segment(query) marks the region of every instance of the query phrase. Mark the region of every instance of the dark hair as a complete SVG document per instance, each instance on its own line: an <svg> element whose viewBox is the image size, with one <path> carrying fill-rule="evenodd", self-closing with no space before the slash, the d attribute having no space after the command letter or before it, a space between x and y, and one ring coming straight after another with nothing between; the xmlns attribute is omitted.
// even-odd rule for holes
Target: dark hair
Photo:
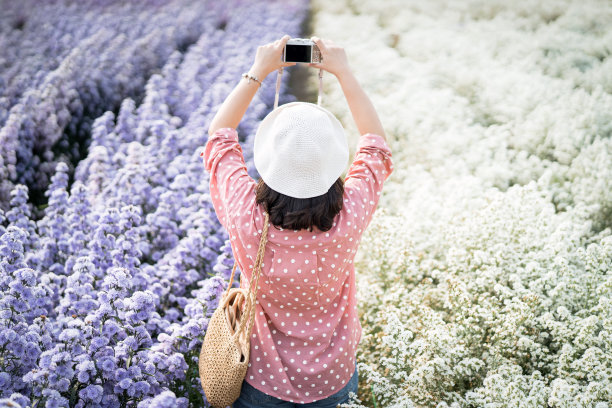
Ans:
<svg viewBox="0 0 612 408"><path fill-rule="evenodd" d="M270 221L274 226L278 226L285 229L291 229L295 230L308 229L311 233L313 226L322 231L327 231L331 229L334 217L341 211L343 204L344 183L342 178L338 178L334 184L329 188L328 192L320 196L301 199L288 196L273 190L260 178L256 188L256 204L262 204L265 211L268 212Z"/></svg>

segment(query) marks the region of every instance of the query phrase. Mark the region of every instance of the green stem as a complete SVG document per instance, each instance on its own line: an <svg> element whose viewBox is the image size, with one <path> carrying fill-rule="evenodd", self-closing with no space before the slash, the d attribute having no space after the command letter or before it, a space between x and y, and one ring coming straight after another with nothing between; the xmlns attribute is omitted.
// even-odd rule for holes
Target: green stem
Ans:
<svg viewBox="0 0 612 408"><path fill-rule="evenodd" d="M72 407L73 406L76 404L77 391L78 387L78 383L75 383L73 387L72 388L69 405Z"/></svg>
<svg viewBox="0 0 612 408"><path fill-rule="evenodd" d="M377 406L376 402L373 388L373 384L371 384L371 389L372 397L374 408L377 408Z"/></svg>

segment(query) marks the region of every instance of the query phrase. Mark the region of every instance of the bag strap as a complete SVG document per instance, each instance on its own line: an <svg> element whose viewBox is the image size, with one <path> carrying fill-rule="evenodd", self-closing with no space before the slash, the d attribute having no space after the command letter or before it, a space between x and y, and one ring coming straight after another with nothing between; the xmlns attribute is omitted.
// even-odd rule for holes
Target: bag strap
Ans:
<svg viewBox="0 0 612 408"><path fill-rule="evenodd" d="M267 244L268 226L269 216L267 212L264 212L264 224L256 259L251 280L249 284L247 297L243 315L247 314L249 316L245 319L241 319L239 326L234 334L238 337L244 329L245 325L248 319L247 339L250 339L252 328L254 321L256 296L258 288L258 283L266 245ZM235 262L230 281L230 286L233 279L236 264Z"/></svg>
<svg viewBox="0 0 612 408"><path fill-rule="evenodd" d="M283 67L280 67L278 70L276 85L276 89L274 105L275 110L278 106L278 102L281 80L281 79L283 71ZM323 70L321 67L319 70L319 85L318 92L317 105L321 106L322 92L322 82Z"/></svg>
<svg viewBox="0 0 612 408"><path fill-rule="evenodd" d="M236 261L234 263L228 286L225 292L222 296L222 298L223 298L228 295L233 283L234 278L237 265ZM266 224L264 227L267 231L267 226L268 214L264 212L265 216ZM260 241L260 247L261 245L261 240ZM266 238L266 243L267 241L267 236ZM263 239L263 235L262 237L261 239Z"/></svg>

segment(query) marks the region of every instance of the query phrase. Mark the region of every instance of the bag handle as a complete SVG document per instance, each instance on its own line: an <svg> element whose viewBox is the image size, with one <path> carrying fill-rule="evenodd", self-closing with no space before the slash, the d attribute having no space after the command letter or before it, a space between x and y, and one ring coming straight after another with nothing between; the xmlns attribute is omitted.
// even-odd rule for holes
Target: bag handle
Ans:
<svg viewBox="0 0 612 408"><path fill-rule="evenodd" d="M281 79L283 71L283 67L280 67L278 70L276 85L276 89L274 105L275 110L278 106L278 102ZM319 70L319 85L318 92L317 105L321 106L322 90L322 82L323 70L321 67Z"/></svg>
<svg viewBox="0 0 612 408"><path fill-rule="evenodd" d="M267 237L269 221L269 216L267 212L264 212L264 224L256 259L251 280L249 284L248 292L244 310L249 316L245 319L241 319L238 327L234 335L239 336L244 329L247 320L249 321L246 338L250 340L255 313L255 304L259 278L266 244L267 244ZM228 287L223 297L227 296L232 285L237 264L235 261Z"/></svg>

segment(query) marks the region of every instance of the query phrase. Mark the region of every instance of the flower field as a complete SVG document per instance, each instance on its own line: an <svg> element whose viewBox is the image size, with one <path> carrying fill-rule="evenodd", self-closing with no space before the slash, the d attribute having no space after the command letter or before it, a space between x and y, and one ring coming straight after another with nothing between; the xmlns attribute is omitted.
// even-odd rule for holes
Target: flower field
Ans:
<svg viewBox="0 0 612 408"><path fill-rule="evenodd" d="M0 17L0 47L3 51L0 60L0 90L0 204L6 212L10 197L10 191L17 184L27 185L32 202L41 203L46 201L44 194L59 161L77 162L87 156L87 147L92 131L91 122L108 110L117 111L123 99L129 97L140 100L144 94L146 79L166 63L173 51L182 51L197 40L202 34L222 25L227 9L201 5L194 9L188 0L175 0L169 3L160 1L122 2L112 0L101 2L95 7L74 1L44 2L26 0L3 5Z"/></svg>
<svg viewBox="0 0 612 408"><path fill-rule="evenodd" d="M345 47L353 70L379 112L394 156L395 170L385 185L378 210L361 244L356 265L363 336L357 356L360 373L360 406L399 407L610 407L612 389L612 4L602 1L573 2L431 1L357 1L315 1L311 4L314 11L313 33ZM338 82L324 79L324 104L339 116L353 138L352 147L358 135Z"/></svg>
<svg viewBox="0 0 612 408"><path fill-rule="evenodd" d="M0 1L0 226L0 407L208 407L198 376L198 356L208 322L234 265L226 230L219 224L208 194L208 178L198 153L206 143L208 126L217 109L252 62L256 47L284 36L329 38L345 48L353 71L379 112L393 155L395 170L387 181L375 215L364 236L355 262L362 336L357 355L360 382L358 398L344 407L612 408L612 3L605 0L484 1L336 0L118 1ZM266 78L238 129L250 175L257 177L252 158L253 137L261 119L273 108L276 74ZM322 105L336 114L345 126L353 152L359 136L337 80L325 72ZM292 68L285 69L279 105L297 99L288 89ZM317 76L313 69L306 85L316 96ZM301 32L308 18L312 32Z"/></svg>
<svg viewBox="0 0 612 408"><path fill-rule="evenodd" d="M198 356L208 321L229 278L233 261L226 231L219 224L208 195L208 180L199 153L205 144L211 116L252 62L257 46L289 34L297 37L308 8L306 2L236 1L221 2L155 1L131 2L105 1L87 5L83 2L59 1L52 6L38 8L13 1L1 15L3 29L10 26L12 30L0 32L2 48L11 50L0 59L2 85L0 179L5 190L0 215L0 406L39 407L207 407L198 375ZM250 146L259 121L274 103L274 77L257 94L238 130L244 144ZM33 206L28 193L44 188L47 206ZM252 172L252 150L244 150ZM296 98L283 93L281 104Z"/></svg>

